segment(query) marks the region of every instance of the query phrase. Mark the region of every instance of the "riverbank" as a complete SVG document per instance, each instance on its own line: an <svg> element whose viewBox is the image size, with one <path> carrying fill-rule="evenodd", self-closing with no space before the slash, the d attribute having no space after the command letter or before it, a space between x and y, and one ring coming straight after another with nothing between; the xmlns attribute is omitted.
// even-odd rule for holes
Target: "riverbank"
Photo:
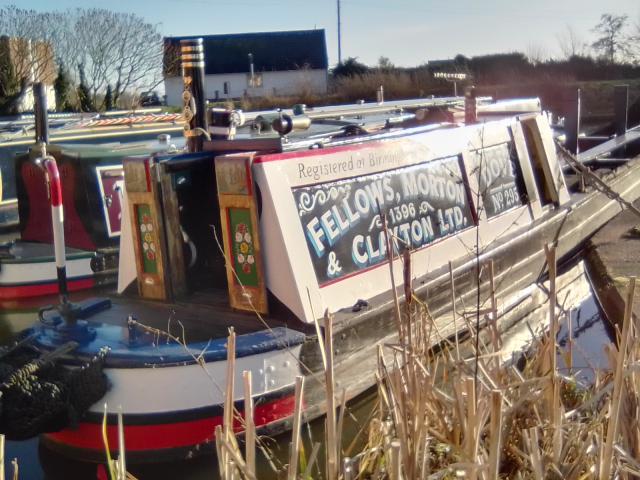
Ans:
<svg viewBox="0 0 640 480"><path fill-rule="evenodd" d="M618 328L622 328L620 321L624 312L626 291L628 287L630 277L640 277L640 216L632 210L625 210L616 217L592 237L587 248L587 265L598 297L608 317L614 321ZM640 318L640 288L635 294L633 314L636 318ZM640 206L640 202L636 202L635 207Z"/></svg>

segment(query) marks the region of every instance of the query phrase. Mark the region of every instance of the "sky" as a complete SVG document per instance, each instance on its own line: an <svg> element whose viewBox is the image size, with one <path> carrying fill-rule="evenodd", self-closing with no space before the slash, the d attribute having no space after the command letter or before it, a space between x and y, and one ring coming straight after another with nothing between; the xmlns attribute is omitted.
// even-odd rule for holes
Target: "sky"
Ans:
<svg viewBox="0 0 640 480"><path fill-rule="evenodd" d="M460 53L467 56L517 51L550 57L560 55L558 36L565 35L570 27L582 41L592 43L595 34L591 31L603 13L628 14L630 24L640 23L640 0L632 0L472 0L443 1L411 0L341 0L342 58L353 57L368 65L375 65L381 56L388 57L394 65L415 66L430 60L451 58ZM197 35L283 30L325 29L330 65L337 63L337 0L164 0L18 0L10 1L0 0L0 6L15 4L22 8L41 10L62 10L75 7L97 7L138 14L158 26L164 36Z"/></svg>

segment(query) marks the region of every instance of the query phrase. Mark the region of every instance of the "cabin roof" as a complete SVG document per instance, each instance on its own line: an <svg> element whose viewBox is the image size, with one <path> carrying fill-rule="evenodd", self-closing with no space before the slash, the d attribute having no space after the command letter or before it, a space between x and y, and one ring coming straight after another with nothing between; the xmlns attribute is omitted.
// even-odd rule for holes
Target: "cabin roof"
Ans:
<svg viewBox="0 0 640 480"><path fill-rule="evenodd" d="M249 73L249 54L253 54L254 72L298 70L302 68L319 69L328 69L328 61L324 29L309 30L262 32L197 36L165 37L165 76L178 75L180 64L175 59L175 55L179 53L179 44L181 39L203 38L205 57L205 71L206 75L229 73Z"/></svg>

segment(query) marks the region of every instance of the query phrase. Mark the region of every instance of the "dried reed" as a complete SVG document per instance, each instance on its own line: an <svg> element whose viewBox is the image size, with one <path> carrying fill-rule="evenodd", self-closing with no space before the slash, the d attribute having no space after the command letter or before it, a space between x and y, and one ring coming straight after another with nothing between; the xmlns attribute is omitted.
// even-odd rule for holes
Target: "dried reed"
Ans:
<svg viewBox="0 0 640 480"><path fill-rule="evenodd" d="M490 342L475 342L476 332L470 327L471 338L465 343L444 343L442 356L432 353L432 333L439 336L426 304L408 296L401 306L398 326L399 344L378 346L378 373L379 407L368 428L368 443L362 452L352 457L342 457L341 432L345 408L345 392L336 403L333 364L332 316L326 313L323 338L319 338L326 359L325 376L327 396L326 445L326 478L348 480L369 478L399 480L438 478L495 479L499 478L550 479L630 478L640 474L640 359L640 343L631 314L635 281L630 282L627 304L618 350L609 349L611 371L597 372L593 385L582 385L574 378L561 375L556 364L557 354L566 355L556 343L560 320L556 306L555 251L546 249L549 272L549 332L533 342L522 363L501 364L497 361L502 342L496 325L497 307L494 291L490 292L491 308L487 310ZM260 474L247 468L231 430L231 438L219 426L216 432L222 479L255 478ZM296 405L288 478L309 478L320 446L315 444L306 466L302 458L298 462L303 384L300 378L296 388ZM453 270L451 269L452 297L455 301ZM454 319L465 317L454 312ZM229 341L231 360L233 344ZM494 288L493 277L488 284Z"/></svg>
<svg viewBox="0 0 640 480"><path fill-rule="evenodd" d="M555 251L547 249L550 277L550 331L539 341L535 341L521 370L513 364L495 365L496 351L500 344L496 329L490 332L492 340L481 352L467 352L468 360L460 362L448 354L433 358L426 344L413 342L394 346L392 362L385 361L384 351L380 349L379 387L381 400L379 414L370 427L369 455L360 459L357 478L419 479L424 478L525 478L548 479L627 478L640 474L640 463L636 460L640 451L640 377L638 373L640 345L631 316L634 281L630 283L619 351L611 351L612 372L598 373L592 386L582 386L574 378L561 376L555 364L559 348L556 342L559 321L555 301ZM407 333L422 323L433 324L426 305L414 301L412 306L404 305L402 330ZM400 453L401 473L396 465ZM399 360L403 357L409 359L406 364ZM478 379L474 379L477 361ZM417 337L404 334L405 339ZM623 414L626 421L618 421Z"/></svg>

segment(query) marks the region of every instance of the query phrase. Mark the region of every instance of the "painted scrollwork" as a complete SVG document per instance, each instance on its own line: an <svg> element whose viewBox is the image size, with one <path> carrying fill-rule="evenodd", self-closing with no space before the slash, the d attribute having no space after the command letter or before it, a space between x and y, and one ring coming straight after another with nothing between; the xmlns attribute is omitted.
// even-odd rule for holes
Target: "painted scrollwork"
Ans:
<svg viewBox="0 0 640 480"><path fill-rule="evenodd" d="M298 199L298 208L300 217L302 217L313 210L317 205L321 206L330 201L335 201L338 197L342 196L346 199L349 198L351 190L351 185L342 185L336 186L334 185L327 189L319 189L314 192L313 193L307 190L300 192Z"/></svg>

